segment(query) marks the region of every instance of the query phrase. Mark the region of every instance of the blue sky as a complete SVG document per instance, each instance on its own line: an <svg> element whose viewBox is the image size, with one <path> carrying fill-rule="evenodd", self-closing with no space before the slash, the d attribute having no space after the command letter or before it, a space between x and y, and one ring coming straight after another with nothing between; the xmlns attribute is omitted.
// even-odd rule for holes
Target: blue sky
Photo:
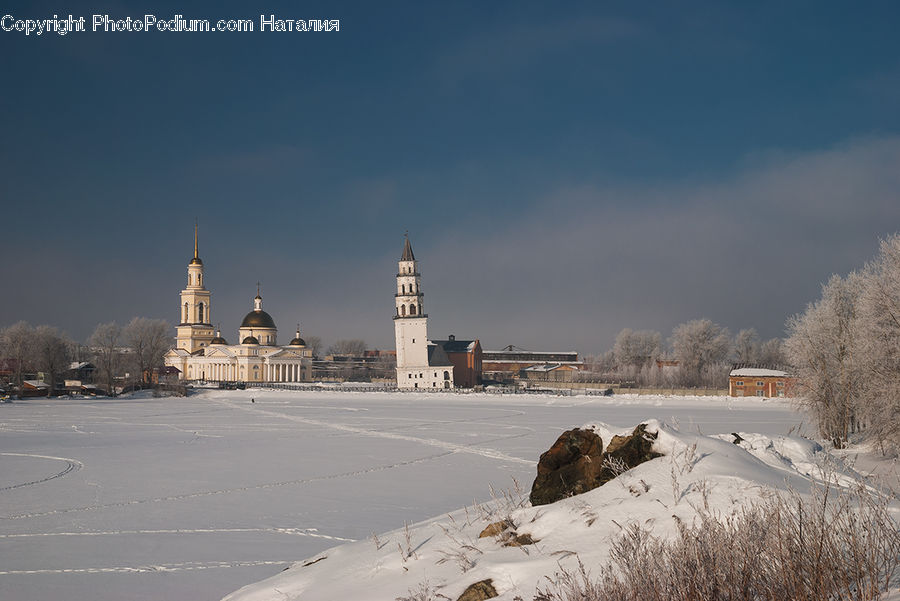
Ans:
<svg viewBox="0 0 900 601"><path fill-rule="evenodd" d="M781 336L787 316L803 310L831 273L846 273L873 257L880 238L900 230L900 41L896 3L684 3L350 2L293 5L97 3L20 3L0 9L16 19L43 19L58 15L218 19L261 17L340 19L340 32L274 33L95 32L34 36L0 30L3 82L0 98L0 196L4 217L0 326L22 320L55 325L82 340L101 322L141 316L178 320L178 293L185 283L194 219L198 217L214 320L231 342L260 280L265 304L285 335L301 320L304 333L325 339L363 338L373 347L392 347L393 276L407 229L421 265L431 337L479 337L486 348L606 350L622 327L658 329L666 337L677 323L705 316L733 330L754 326L764 337Z"/></svg>

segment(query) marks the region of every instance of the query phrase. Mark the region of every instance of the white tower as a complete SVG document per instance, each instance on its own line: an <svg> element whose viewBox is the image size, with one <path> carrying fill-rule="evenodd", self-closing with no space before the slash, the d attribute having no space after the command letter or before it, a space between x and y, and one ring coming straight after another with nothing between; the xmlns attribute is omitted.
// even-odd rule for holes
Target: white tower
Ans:
<svg viewBox="0 0 900 601"><path fill-rule="evenodd" d="M176 329L176 348L185 350L192 353L208 345L214 337L213 328L211 324L210 305L211 292L204 287L203 263L198 254L198 227L195 222L194 241L194 255L188 266L188 281L187 286L180 294L180 322Z"/></svg>
<svg viewBox="0 0 900 601"><path fill-rule="evenodd" d="M429 344L427 337L427 318L423 306L423 294L420 287L421 276L407 235L398 267L394 317L398 387L430 389L439 388L453 388L453 368L442 349Z"/></svg>

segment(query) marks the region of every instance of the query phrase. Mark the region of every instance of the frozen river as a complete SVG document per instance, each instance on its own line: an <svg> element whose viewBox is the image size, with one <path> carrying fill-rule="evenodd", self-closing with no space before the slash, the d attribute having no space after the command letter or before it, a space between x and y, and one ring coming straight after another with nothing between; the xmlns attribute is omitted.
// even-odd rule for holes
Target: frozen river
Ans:
<svg viewBox="0 0 900 601"><path fill-rule="evenodd" d="M529 489L538 457L566 429L596 421L626 427L652 417L707 434L736 431L785 434L804 420L785 403L752 399L633 397L579 397L255 391L206 391L187 398L137 398L62 400L33 399L0 404L0 599L11 601L213 600L343 541L361 539L490 498L490 488L511 489L514 478Z"/></svg>

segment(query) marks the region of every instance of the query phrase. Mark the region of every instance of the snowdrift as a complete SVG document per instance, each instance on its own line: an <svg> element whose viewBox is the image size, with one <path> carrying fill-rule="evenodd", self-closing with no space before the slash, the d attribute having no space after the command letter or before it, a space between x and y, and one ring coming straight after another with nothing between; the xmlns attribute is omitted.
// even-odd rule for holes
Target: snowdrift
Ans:
<svg viewBox="0 0 900 601"><path fill-rule="evenodd" d="M816 443L799 437L769 437L751 433L711 436L681 432L677 427L650 420L646 430L658 433L653 449L664 455L640 465L594 490L547 505L532 508L527 501L527 490L497 494L492 502L463 509L363 541L342 545L297 563L284 572L228 595L225 601L282 601L289 598L307 601L389 601L418 594L423 598L456 599L473 583L490 579L501 601L532 598L537 588L562 569L575 569L579 560L589 568L607 563L610 543L631 524L638 523L658 536L674 536L678 521L691 524L702 510L724 518L765 495L792 490L803 495L827 473L832 480L850 484L860 476ZM617 429L601 423L581 427L594 430L607 445L613 435L630 433L630 429ZM493 529L479 537L493 523Z"/></svg>

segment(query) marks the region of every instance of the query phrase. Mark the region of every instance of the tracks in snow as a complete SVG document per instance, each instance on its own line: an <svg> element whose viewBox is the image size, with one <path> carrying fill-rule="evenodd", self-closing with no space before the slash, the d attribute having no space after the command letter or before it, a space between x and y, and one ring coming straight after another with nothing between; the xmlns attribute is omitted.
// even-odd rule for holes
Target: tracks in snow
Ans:
<svg viewBox="0 0 900 601"><path fill-rule="evenodd" d="M274 416L283 419L318 427L331 429L354 434L391 440L398 440L422 444L442 449L455 453L466 453L478 455L486 458L532 466L536 465L535 461L515 457L494 449L489 449L454 443L437 439L417 437L398 433L375 430L301 417L259 407L251 407L221 399L212 399L213 402L252 413Z"/></svg>
<svg viewBox="0 0 900 601"><path fill-rule="evenodd" d="M28 457L63 461L67 464L65 469L53 475L40 479L32 481L8 486L4 487L0 487L0 492L20 488L31 486L47 482L54 479L59 478L82 468L83 464L79 461L69 458L23 453L13 453L3 452L0 456Z"/></svg>
<svg viewBox="0 0 900 601"><path fill-rule="evenodd" d="M49 574L90 574L113 573L147 573L191 571L213 569L278 565L291 566L295 560L238 560L230 561L192 562L137 566L120 566L77 568L45 569L23 570L0 570L0 575L26 575Z"/></svg>
<svg viewBox="0 0 900 601"><path fill-rule="evenodd" d="M315 529L289 528L227 528L211 529L168 529L146 530L123 530L101 531L30 533L0 534L0 539L41 538L48 537L88 537L142 535L163 534L175 534L179 535L192 534L251 533L271 533L332 540L340 542L356 542L356 539L345 538L321 534Z"/></svg>
<svg viewBox="0 0 900 601"><path fill-rule="evenodd" d="M142 499L136 499L72 508L68 508L6 516L0 516L0 519L25 519L46 516L124 507L159 502L176 501L240 492L274 488L293 485L300 485L340 478L353 477L425 462L452 454L452 450L442 453L395 463L330 475L260 484L248 486L196 492Z"/></svg>

